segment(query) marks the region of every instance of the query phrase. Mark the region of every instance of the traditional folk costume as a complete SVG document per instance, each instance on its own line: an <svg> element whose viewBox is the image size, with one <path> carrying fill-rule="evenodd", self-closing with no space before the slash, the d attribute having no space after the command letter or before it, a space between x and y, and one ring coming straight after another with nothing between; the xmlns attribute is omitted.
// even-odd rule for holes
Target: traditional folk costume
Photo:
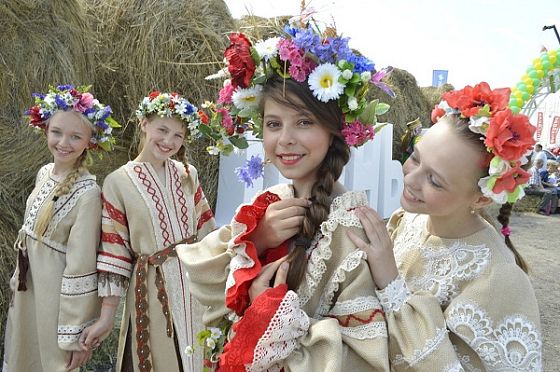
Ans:
<svg viewBox="0 0 560 372"><path fill-rule="evenodd" d="M400 209L394 213L388 224L394 243L395 257L401 275L384 289L377 292L386 314L389 337L389 348L392 370L399 371L542 371L541 337L539 313L535 296L527 275L516 265L513 253L505 244L502 238L490 224L480 231L461 239L445 239L429 234L426 227L428 216L407 213Z"/></svg>
<svg viewBox="0 0 560 372"><path fill-rule="evenodd" d="M51 200L55 188L61 181L52 174L54 162L42 167L38 173L34 189L27 200L24 222L15 245L18 250L18 265L11 281L14 297L8 313L5 368L9 371L19 372L38 371L66 371L68 351L81 351L78 341L83 329L93 323L99 316L100 306L97 289L96 253L100 238L101 210L100 190L93 175L86 172L81 174L69 192L55 200L54 214L40 242L34 231L37 218L46 201Z"/></svg>
<svg viewBox="0 0 560 372"><path fill-rule="evenodd" d="M267 250L261 257L257 257L255 245L246 237L254 230L270 204L281 199L293 197L293 188L281 183L258 196L252 204L240 206L231 224L214 232L198 243L178 246L178 254L188 270L192 293L204 304L210 306L205 315L204 323L211 324L232 310L241 316L232 326L233 334L221 355L220 370L251 371L342 371L384 371L389 369L386 328L383 313L375 293L375 287L363 252L357 249L346 235L348 228L364 237L360 222L352 210L368 203L364 193L348 192L335 198L332 203L328 219L323 222L310 247L305 277L296 292L288 290L286 285L268 289L250 303L248 291L253 279L258 276L263 265L288 254L290 242L285 242L279 247Z"/></svg>
<svg viewBox="0 0 560 372"><path fill-rule="evenodd" d="M99 286L99 296L126 296L119 341L117 368L119 372L123 366L132 363L135 371L199 371L202 367L201 355L187 358L183 350L194 343L194 337L202 328L202 307L192 298L183 265L177 258L174 245L192 236L203 237L215 228L213 216L198 180L196 169L190 165L187 172L182 163L169 159L164 164L166 180L160 180L150 163L130 161L106 177L103 188L102 248L98 255L97 267L100 273Z"/></svg>

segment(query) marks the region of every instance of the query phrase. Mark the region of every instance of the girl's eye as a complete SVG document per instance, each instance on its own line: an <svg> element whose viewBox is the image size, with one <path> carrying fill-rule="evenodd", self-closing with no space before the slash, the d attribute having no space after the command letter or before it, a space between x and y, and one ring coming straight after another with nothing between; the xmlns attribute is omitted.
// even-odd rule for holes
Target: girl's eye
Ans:
<svg viewBox="0 0 560 372"><path fill-rule="evenodd" d="M77 135L73 135L72 138L74 140L81 140L81 137Z"/></svg>
<svg viewBox="0 0 560 372"><path fill-rule="evenodd" d="M166 133L167 131L163 128L158 128L158 131L161 133Z"/></svg>
<svg viewBox="0 0 560 372"><path fill-rule="evenodd" d="M266 127L269 128L276 128L280 127L280 123L276 121L270 121L266 122Z"/></svg>
<svg viewBox="0 0 560 372"><path fill-rule="evenodd" d="M181 134L176 134L175 136L178 138L182 139L185 137Z"/></svg>
<svg viewBox="0 0 560 372"><path fill-rule="evenodd" d="M418 161L414 152L409 156L409 159L413 162L417 164L418 162Z"/></svg>
<svg viewBox="0 0 560 372"><path fill-rule="evenodd" d="M436 181L435 181L434 177L430 174L429 176L428 174L428 179L431 184L435 187L437 188L441 188L441 185Z"/></svg>
<svg viewBox="0 0 560 372"><path fill-rule="evenodd" d="M306 127L306 126L310 126L313 125L313 122L309 120L300 120L298 123L298 125Z"/></svg>

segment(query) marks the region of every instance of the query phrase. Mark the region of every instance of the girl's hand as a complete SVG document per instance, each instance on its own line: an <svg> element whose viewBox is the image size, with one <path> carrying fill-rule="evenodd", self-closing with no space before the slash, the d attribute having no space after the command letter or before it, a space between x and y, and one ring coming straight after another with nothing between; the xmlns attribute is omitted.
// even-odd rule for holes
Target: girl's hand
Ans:
<svg viewBox="0 0 560 372"><path fill-rule="evenodd" d="M381 217L372 209L368 207L361 207L354 210L360 220L369 242L367 243L350 230L348 230L347 235L357 247L366 253L368 262L375 284L379 289L383 289L398 276L398 271L395 260L393 250L393 243L388 234L385 223Z"/></svg>
<svg viewBox="0 0 560 372"><path fill-rule="evenodd" d="M251 302L263 292L270 287L270 282L275 274L274 287L282 284L286 284L287 275L289 268L289 264L286 260L286 256L282 258L266 265L261 269L261 273L254 279L249 290L249 294Z"/></svg>
<svg viewBox="0 0 560 372"><path fill-rule="evenodd" d="M91 357L92 353L92 350L88 350L86 351L71 351L67 352L67 357L68 361L66 366L66 370L69 371L78 368L88 362Z"/></svg>
<svg viewBox="0 0 560 372"><path fill-rule="evenodd" d="M99 318L95 323L88 327L84 329L80 338L79 343L83 351L90 351L96 349L101 343L104 339L108 337L112 330L113 329L114 321L113 319L109 319Z"/></svg>
<svg viewBox="0 0 560 372"><path fill-rule="evenodd" d="M297 234L301 229L306 211L311 202L306 199L298 198L288 198L270 204L261 220L256 228L249 237L256 246L258 255L262 254L267 249L277 247L282 243Z"/></svg>

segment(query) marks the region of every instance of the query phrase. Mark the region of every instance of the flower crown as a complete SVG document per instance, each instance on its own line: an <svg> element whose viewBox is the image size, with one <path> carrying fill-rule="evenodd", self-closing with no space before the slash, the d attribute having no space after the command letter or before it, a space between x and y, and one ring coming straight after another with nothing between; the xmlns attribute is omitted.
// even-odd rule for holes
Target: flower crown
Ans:
<svg viewBox="0 0 560 372"><path fill-rule="evenodd" d="M478 184L483 194L499 204L513 203L524 196L523 188L530 176L521 166L527 163L527 156L531 151L535 142L533 136L536 128L530 124L528 117L522 114L514 114L508 106L510 95L510 89L506 88L491 90L487 82L481 82L473 87L467 86L461 90L446 92L442 97L442 101L432 110L432 119L434 123L445 115L458 115L469 122L469 128L472 132L480 134L489 154L489 175L480 179Z"/></svg>
<svg viewBox="0 0 560 372"><path fill-rule="evenodd" d="M191 137L193 131L199 132L196 129L199 124L199 119L200 119L197 107L190 103L188 100L177 93L162 93L159 91L151 91L148 96L143 98L136 111L136 116L140 119L146 118L151 115L156 115L163 118L168 117L176 117L185 123L191 132Z"/></svg>
<svg viewBox="0 0 560 372"><path fill-rule="evenodd" d="M100 103L92 94L88 92L91 86L83 86L75 87L69 84L67 85L58 85L57 87L49 86L48 93L33 93L35 104L24 112L27 117L28 115L29 125L44 131L47 126L46 122L50 118L58 111L74 111L82 114L93 124L94 132L90 140L90 144L89 149L96 151L100 156L103 151L108 152L112 150L116 141L112 134L112 129L121 127L111 116L112 112L110 106Z"/></svg>
<svg viewBox="0 0 560 372"><path fill-rule="evenodd" d="M352 51L348 44L349 38L337 37L334 29L329 28L323 33L319 32L316 24L304 23L300 17L284 27L281 36L267 39L253 44L243 33L233 33L229 35L230 44L224 52L227 67L206 79L223 78L227 79L219 93L218 103L207 102L202 106L210 112L198 127L199 135L209 138L213 143L208 149L209 153L214 155L221 154L228 155L235 147L242 149L249 147L244 133L251 131L257 138L261 138L262 130L262 119L259 107L263 86L269 78L275 74L285 79L292 79L298 82L307 82L311 91L316 99L322 102L336 100L344 115L341 132L349 146L359 147L372 138L381 126L377 125L377 116L388 112L389 105L375 100L368 102L366 96L370 83L376 85L394 97L394 93L381 80L389 71L376 72L372 61Z"/></svg>

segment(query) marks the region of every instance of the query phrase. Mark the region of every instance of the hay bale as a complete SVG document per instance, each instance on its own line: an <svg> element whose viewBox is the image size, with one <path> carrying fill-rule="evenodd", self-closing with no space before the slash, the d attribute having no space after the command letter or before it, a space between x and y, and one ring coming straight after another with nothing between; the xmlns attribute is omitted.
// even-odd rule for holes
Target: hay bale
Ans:
<svg viewBox="0 0 560 372"><path fill-rule="evenodd" d="M433 86L425 87L421 87L420 89L427 101L430 108L431 109L441 101L441 97L445 92L449 91L454 90L453 85L449 84L445 84L439 87L431 87Z"/></svg>
<svg viewBox="0 0 560 372"><path fill-rule="evenodd" d="M101 91L100 100L109 103L115 113L114 117L122 124L120 153L124 159L119 165L136 156L134 133L137 121L134 112L141 100L152 90L177 91L197 105L206 100L213 100L217 95L222 82L206 81L205 77L216 72L222 66L223 52L227 44L227 33L235 27L226 4L221 0L204 1L150 0L140 2L135 0L83 0L92 28L96 29L97 39L95 58L96 87ZM208 144L204 141L190 146L188 154L192 163L199 171L200 178L211 206L215 205L218 175L218 158L208 156L205 149ZM110 164L106 171L114 170L114 166ZM106 173L104 169L100 169L99 173Z"/></svg>
<svg viewBox="0 0 560 372"><path fill-rule="evenodd" d="M46 148L44 139L29 130L23 120L22 115L25 109L32 104L31 93L46 90L49 84L65 83L88 84L93 80L90 47L92 36L83 11L78 1L74 0L46 1L13 0L0 2L0 34L2 38L2 48L0 48L0 159L0 202L2 206L0 210L0 259L3 264L0 273L0 334L4 334L5 319L10 293L8 283L15 265L15 252L12 248L17 232L21 226L25 207L25 201L33 186L36 173L40 166L50 161L51 157ZM0 344L5 340L2 336Z"/></svg>

